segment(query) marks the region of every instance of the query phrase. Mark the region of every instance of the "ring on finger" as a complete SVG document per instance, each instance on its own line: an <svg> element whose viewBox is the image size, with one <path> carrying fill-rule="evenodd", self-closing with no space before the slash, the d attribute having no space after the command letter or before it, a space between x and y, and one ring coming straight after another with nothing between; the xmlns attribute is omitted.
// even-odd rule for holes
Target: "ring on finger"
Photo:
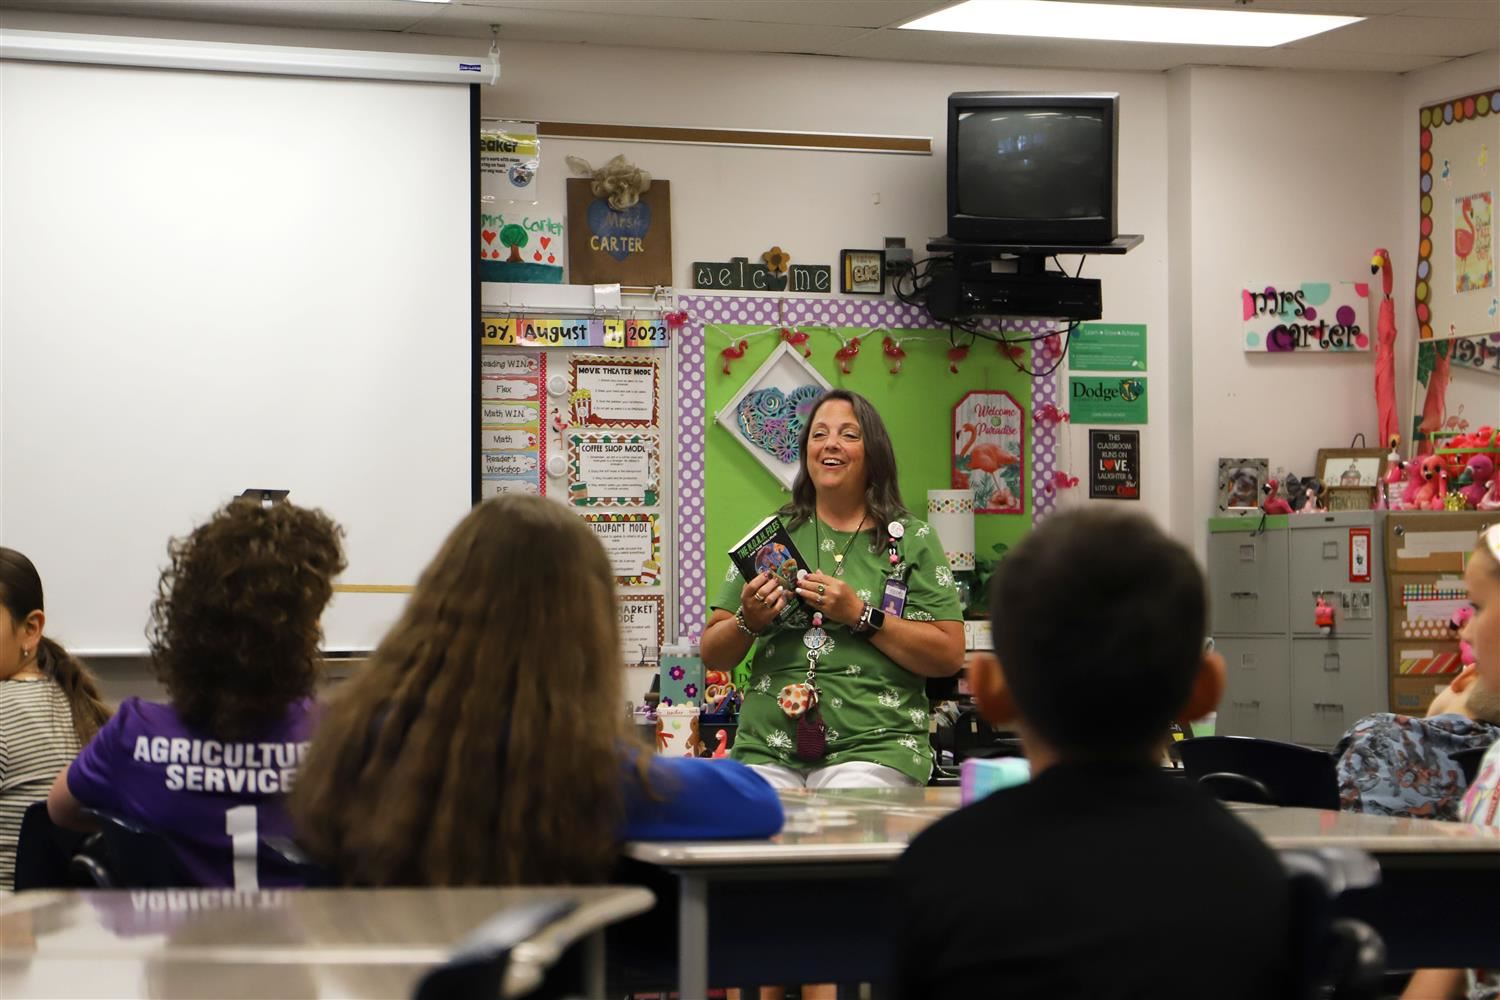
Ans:
<svg viewBox="0 0 1500 1000"><path fill-rule="evenodd" d="M822 584L818 584L818 594L823 595L826 591L826 585Z"/></svg>
<svg viewBox="0 0 1500 1000"><path fill-rule="evenodd" d="M818 596L817 602L820 607L825 604L825 598L822 596Z"/></svg>

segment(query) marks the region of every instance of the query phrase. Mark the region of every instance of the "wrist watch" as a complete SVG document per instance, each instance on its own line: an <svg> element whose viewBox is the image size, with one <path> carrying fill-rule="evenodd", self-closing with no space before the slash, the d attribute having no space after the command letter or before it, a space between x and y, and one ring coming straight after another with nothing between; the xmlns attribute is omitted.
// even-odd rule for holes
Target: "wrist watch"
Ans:
<svg viewBox="0 0 1500 1000"><path fill-rule="evenodd" d="M857 634L881 630L885 624L886 614L883 610L866 602L858 622L852 630Z"/></svg>

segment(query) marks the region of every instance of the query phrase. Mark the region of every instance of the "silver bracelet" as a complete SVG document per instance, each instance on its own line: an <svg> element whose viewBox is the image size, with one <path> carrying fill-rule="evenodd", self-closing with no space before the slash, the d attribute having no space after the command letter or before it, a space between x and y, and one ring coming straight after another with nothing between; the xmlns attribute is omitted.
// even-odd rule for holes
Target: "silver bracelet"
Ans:
<svg viewBox="0 0 1500 1000"><path fill-rule="evenodd" d="M738 629L744 634L752 638L758 638L761 634L750 629L745 619L744 614L743 607L739 607L734 614L734 621Z"/></svg>

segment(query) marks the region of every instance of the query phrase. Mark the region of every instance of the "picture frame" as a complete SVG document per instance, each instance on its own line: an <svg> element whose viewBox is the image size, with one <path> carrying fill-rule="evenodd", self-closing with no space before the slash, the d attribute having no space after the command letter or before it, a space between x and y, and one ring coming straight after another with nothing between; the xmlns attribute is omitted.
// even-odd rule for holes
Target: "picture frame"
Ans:
<svg viewBox="0 0 1500 1000"><path fill-rule="evenodd" d="M827 379L807 362L799 350L782 342L715 416L715 422L728 433L789 492L802 461L795 447L807 408L832 386Z"/></svg>
<svg viewBox="0 0 1500 1000"><path fill-rule="evenodd" d="M1368 510L1374 508L1378 489L1387 472L1387 452L1377 448L1325 448L1318 450L1315 475L1325 485L1323 500L1329 510Z"/></svg>
<svg viewBox="0 0 1500 1000"><path fill-rule="evenodd" d="M1261 509L1262 489L1269 477L1269 460L1265 458L1228 458L1220 457L1218 461L1217 492L1217 511L1222 516L1245 516L1259 513Z"/></svg>
<svg viewBox="0 0 1500 1000"><path fill-rule="evenodd" d="M846 249L840 251L840 292L848 294L860 294L881 295L885 294L885 252L881 250L864 250Z"/></svg>

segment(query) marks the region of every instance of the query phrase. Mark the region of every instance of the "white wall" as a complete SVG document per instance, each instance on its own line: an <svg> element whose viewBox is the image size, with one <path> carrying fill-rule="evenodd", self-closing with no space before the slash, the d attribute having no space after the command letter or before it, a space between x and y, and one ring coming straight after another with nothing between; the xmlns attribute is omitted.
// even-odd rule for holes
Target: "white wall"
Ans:
<svg viewBox="0 0 1500 1000"><path fill-rule="evenodd" d="M1192 98L1187 112L1191 163L1191 306L1194 538L1201 551L1203 522L1213 511L1218 456L1269 457L1271 464L1303 476L1312 470L1319 447L1346 447L1357 431L1376 447L1373 353L1283 356L1243 352L1239 311L1240 282L1274 280L1371 280L1369 261L1374 248L1400 245L1399 201L1409 189L1399 169L1403 133L1398 76L1356 73L1295 73L1197 67L1187 71Z"/></svg>

